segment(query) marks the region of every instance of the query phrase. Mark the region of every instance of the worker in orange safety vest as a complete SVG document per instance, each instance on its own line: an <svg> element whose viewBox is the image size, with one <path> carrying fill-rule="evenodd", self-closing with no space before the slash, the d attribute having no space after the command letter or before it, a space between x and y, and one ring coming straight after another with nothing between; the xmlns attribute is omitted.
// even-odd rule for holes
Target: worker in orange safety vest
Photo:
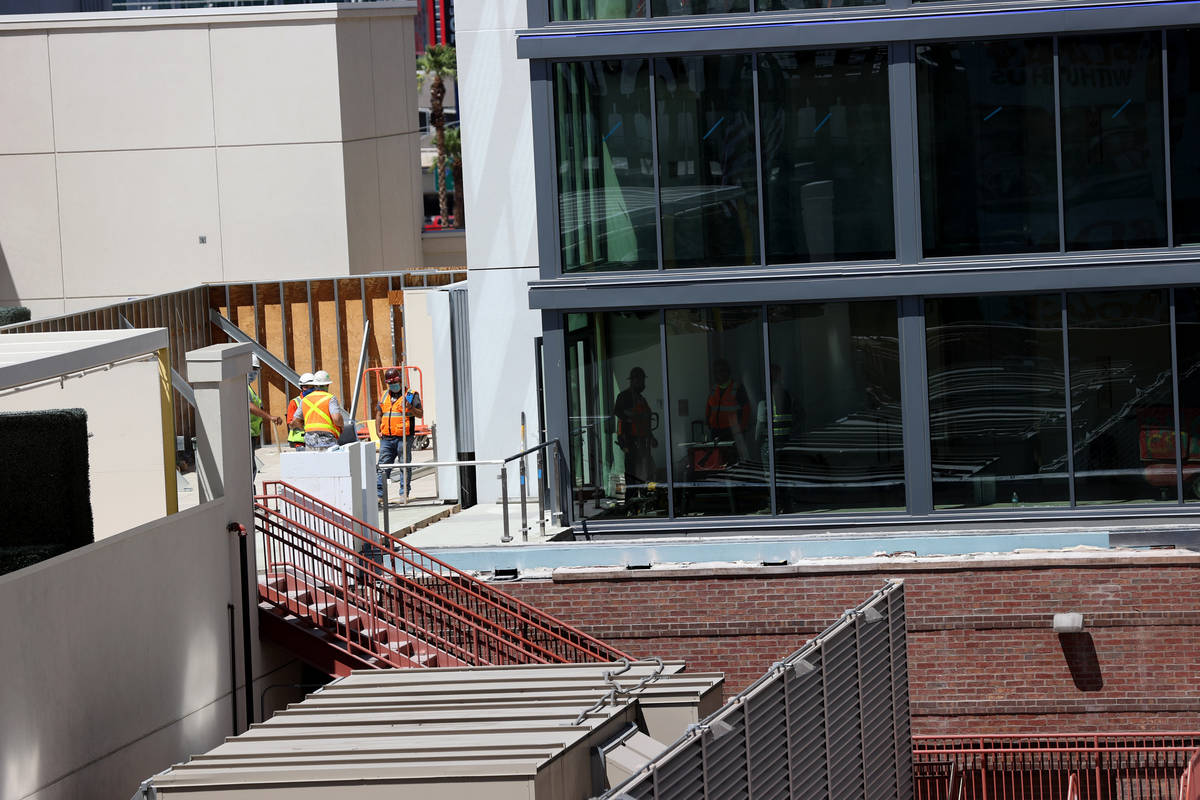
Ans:
<svg viewBox="0 0 1200 800"><path fill-rule="evenodd" d="M415 429L415 419L423 416L422 402L419 393L405 386L400 368L390 367L383 373L387 389L376 405L375 422L380 444L377 465L409 462L413 450L413 436ZM390 468L377 470L377 496L382 501L387 499L386 483L392 472ZM406 497L411 491L411 468L402 468L400 472L401 489Z"/></svg>
<svg viewBox="0 0 1200 800"><path fill-rule="evenodd" d="M337 445L344 422L341 408L336 398L325 389L332 383L329 373L324 370L319 370L314 374L312 383L315 389L303 397L289 423L291 429L300 429L304 431L306 449L325 450Z"/></svg>
<svg viewBox="0 0 1200 800"><path fill-rule="evenodd" d="M303 396L310 394L316 388L312 383L314 377L313 373L304 373L299 379L300 395L292 398L289 402L286 415L286 419L290 422L295 415ZM302 449L304 445L304 429L295 429L289 423L288 434L289 446L294 449Z"/></svg>
<svg viewBox="0 0 1200 800"><path fill-rule="evenodd" d="M739 455L746 456L746 433L749 428L751 417L751 405L745 388L731 377L731 370L729 362L722 358L713 362L713 375L715 384L708 398L706 406L706 420L714 440L732 440L738 447Z"/></svg>

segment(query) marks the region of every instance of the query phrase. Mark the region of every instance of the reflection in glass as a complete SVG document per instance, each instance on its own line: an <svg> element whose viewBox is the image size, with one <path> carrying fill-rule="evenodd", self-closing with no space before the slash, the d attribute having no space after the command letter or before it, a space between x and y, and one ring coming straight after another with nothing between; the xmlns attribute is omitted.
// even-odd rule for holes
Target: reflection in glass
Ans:
<svg viewBox="0 0 1200 800"><path fill-rule="evenodd" d="M1170 102L1173 231L1175 244L1200 244L1200 130L1200 29L1167 30Z"/></svg>
<svg viewBox="0 0 1200 800"><path fill-rule="evenodd" d="M652 0L652 16L685 16L705 14L736 13L749 12L749 0Z"/></svg>
<svg viewBox="0 0 1200 800"><path fill-rule="evenodd" d="M1057 174L1054 109L1053 42L1048 38L949 43L917 46L917 88L923 248L926 257L1052 251L1059 249Z"/></svg>
<svg viewBox="0 0 1200 800"><path fill-rule="evenodd" d="M1068 295L1068 325L1076 499L1079 504L1154 500L1177 501L1176 474L1172 443L1170 459L1162 457L1168 448L1161 442L1172 434L1174 417L1168 301L1165 289L1137 292L1081 293Z"/></svg>
<svg viewBox="0 0 1200 800"><path fill-rule="evenodd" d="M1178 362L1181 441L1180 446L1183 462L1184 498L1186 502L1200 502L1200 289L1175 289L1176 329ZM1159 442L1150 455L1158 462L1167 462L1174 467L1174 444L1173 439L1168 447Z"/></svg>
<svg viewBox="0 0 1200 800"><path fill-rule="evenodd" d="M657 268L655 205L651 133L648 61L637 60L564 63L555 66L555 97L562 260L564 272L618 269Z"/></svg>
<svg viewBox="0 0 1200 800"><path fill-rule="evenodd" d="M764 395L763 336L761 314L757 308L711 308L666 311L667 340L675 514L681 516L769 513L768 465L754 437L755 408Z"/></svg>
<svg viewBox="0 0 1200 800"><path fill-rule="evenodd" d="M665 268L744 265L759 262L756 157L751 62L749 54L655 59L658 144L663 231L663 259Z"/></svg>
<svg viewBox="0 0 1200 800"><path fill-rule="evenodd" d="M1065 392L1060 294L930 299L926 301L926 332L933 495L936 508L959 508L1069 503Z"/></svg>
<svg viewBox="0 0 1200 800"><path fill-rule="evenodd" d="M768 437L774 441L777 503L780 513L824 511L904 509L905 499L896 305L894 300L775 306L768 308L770 350L771 407L759 402L757 439L765 455Z"/></svg>
<svg viewBox="0 0 1200 800"><path fill-rule="evenodd" d="M572 462L573 494L577 515L589 518L655 517L667 515L665 435L660 425L663 408L659 311L566 314L566 340L570 452Z"/></svg>
<svg viewBox="0 0 1200 800"><path fill-rule="evenodd" d="M758 57L764 179L764 206L768 263L894 258L894 240L886 46L851 49L772 53Z"/></svg>
<svg viewBox="0 0 1200 800"><path fill-rule="evenodd" d="M551 0L551 21L562 21L637 18L645 17L645 0Z"/></svg>
<svg viewBox="0 0 1200 800"><path fill-rule="evenodd" d="M829 8L876 5L882 5L887 0L756 0L756 10L765 11L786 10L816 8Z"/></svg>
<svg viewBox="0 0 1200 800"><path fill-rule="evenodd" d="M1059 40L1063 183L1066 245L1068 250L1150 247L1166 246L1165 185L1160 34L1156 32L1064 38Z"/></svg>

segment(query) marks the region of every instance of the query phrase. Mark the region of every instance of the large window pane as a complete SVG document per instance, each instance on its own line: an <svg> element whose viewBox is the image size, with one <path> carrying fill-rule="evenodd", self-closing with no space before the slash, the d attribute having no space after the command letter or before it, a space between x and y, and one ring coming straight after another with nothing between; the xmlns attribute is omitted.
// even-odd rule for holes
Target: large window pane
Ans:
<svg viewBox="0 0 1200 800"><path fill-rule="evenodd" d="M759 89L763 154L765 219L768 263L894 258L894 240L886 46L862 48L765 54L759 57Z"/></svg>
<svg viewBox="0 0 1200 800"><path fill-rule="evenodd" d="M607 19L638 18L645 16L645 0L551 0L551 20L556 21L569 21Z"/></svg>
<svg viewBox="0 0 1200 800"><path fill-rule="evenodd" d="M658 311L567 314L566 336L569 427L576 511L589 518L657 517L667 514L665 436L661 423L663 409L660 334L660 315Z"/></svg>
<svg viewBox="0 0 1200 800"><path fill-rule="evenodd" d="M678 309L667 313L668 390L670 398L675 514L681 516L769 513L768 470L763 451L754 438L755 411L763 397L764 370L762 318L758 308Z"/></svg>
<svg viewBox="0 0 1200 800"><path fill-rule="evenodd" d="M1150 247L1166 245L1165 180L1162 97L1161 40L1158 31L1132 34L1063 38L1059 42L1063 178L1066 244L1068 250Z"/></svg>
<svg viewBox="0 0 1200 800"><path fill-rule="evenodd" d="M1176 289L1175 294L1178 365L1181 438L1180 442L1184 468L1184 497L1186 502L1200 502L1200 289ZM1147 440L1146 455L1158 464L1166 463L1174 470L1174 440L1164 444L1159 436L1153 448L1149 446L1153 440Z"/></svg>
<svg viewBox="0 0 1200 800"><path fill-rule="evenodd" d="M763 401L758 406L756 435L764 452L768 439L774 441L777 503L780 513L824 511L903 509L905 502L896 305L895 300L768 307L771 387L770 407Z"/></svg>
<svg viewBox="0 0 1200 800"><path fill-rule="evenodd" d="M923 249L926 257L1028 252L1057 251L1059 247L1052 41L1048 38L920 45L917 49L917 88Z"/></svg>
<svg viewBox="0 0 1200 800"><path fill-rule="evenodd" d="M1170 355L1169 308L1165 289L1135 292L1081 293L1068 295L1068 324L1076 499L1078 503L1104 503L1177 499L1174 456L1163 458L1161 439L1173 430L1174 412Z"/></svg>
<svg viewBox="0 0 1200 800"><path fill-rule="evenodd" d="M1170 99L1173 229L1176 244L1200 244L1200 130L1200 29L1168 30L1168 52Z"/></svg>
<svg viewBox="0 0 1200 800"><path fill-rule="evenodd" d="M664 266L687 267L745 265L759 262L758 215L751 59L749 55L714 56L655 59L658 144L662 201Z"/></svg>
<svg viewBox="0 0 1200 800"><path fill-rule="evenodd" d="M756 4L756 10L765 11L802 9L815 8L829 8L859 6L880 5L884 4L885 0L758 0Z"/></svg>
<svg viewBox="0 0 1200 800"><path fill-rule="evenodd" d="M1030 296L933 299L926 301L926 332L934 507L957 508L1043 504L1065 504L1069 502L1065 391L1060 294Z"/></svg>
<svg viewBox="0 0 1200 800"><path fill-rule="evenodd" d="M657 252L649 90L649 68L646 59L557 64L555 68L556 119L562 260L564 272L657 267Z"/></svg>
<svg viewBox="0 0 1200 800"><path fill-rule="evenodd" d="M749 11L749 0L652 0L651 8L653 16L686 16L703 14L742 13Z"/></svg>

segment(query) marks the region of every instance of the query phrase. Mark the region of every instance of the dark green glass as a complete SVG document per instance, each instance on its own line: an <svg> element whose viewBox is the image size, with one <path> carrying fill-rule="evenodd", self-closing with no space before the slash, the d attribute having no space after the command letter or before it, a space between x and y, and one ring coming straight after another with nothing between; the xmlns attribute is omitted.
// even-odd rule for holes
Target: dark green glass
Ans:
<svg viewBox="0 0 1200 800"><path fill-rule="evenodd" d="M555 104L561 253L564 272L657 268L657 240L649 94L649 68L646 59L566 63L555 65Z"/></svg>
<svg viewBox="0 0 1200 800"><path fill-rule="evenodd" d="M1170 137L1171 147L1173 232L1175 245L1200 245L1200 28L1167 31L1170 98Z"/></svg>
<svg viewBox="0 0 1200 800"><path fill-rule="evenodd" d="M838 260L891 258L895 256L888 92L887 47L875 46L855 49L768 53L758 59L767 262L772 264Z"/></svg>
<svg viewBox="0 0 1200 800"><path fill-rule="evenodd" d="M752 62L749 54L655 59L657 125L664 267L672 268L747 265L760 262Z"/></svg>
<svg viewBox="0 0 1200 800"><path fill-rule="evenodd" d="M1200 501L1200 288L1175 289L1177 368L1179 380L1180 426L1181 431L1180 446L1183 468L1184 501L1194 503ZM1147 439L1146 455L1156 464L1155 470L1174 469L1175 445L1173 437L1168 441L1161 436L1154 440ZM1160 431L1169 431L1172 427L1167 420L1160 420Z"/></svg>
<svg viewBox="0 0 1200 800"><path fill-rule="evenodd" d="M646 0L551 0L550 11L552 21L582 21L591 20L637 18L644 17L646 12Z"/></svg>
<svg viewBox="0 0 1200 800"><path fill-rule="evenodd" d="M652 0L651 10L653 16L685 16L711 14L736 13L744 13L749 11L749 0Z"/></svg>

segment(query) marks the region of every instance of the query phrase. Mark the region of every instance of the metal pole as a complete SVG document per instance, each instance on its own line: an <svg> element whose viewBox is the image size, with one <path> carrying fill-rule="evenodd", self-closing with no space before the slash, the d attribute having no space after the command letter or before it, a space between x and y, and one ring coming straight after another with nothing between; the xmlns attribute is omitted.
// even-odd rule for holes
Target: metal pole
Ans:
<svg viewBox="0 0 1200 800"><path fill-rule="evenodd" d="M519 482L521 517L521 530L523 541L528 541L527 500L527 456L523 453L527 449L526 442L526 414L522 410L520 427L521 437L521 446L522 454L519 460Z"/></svg>
<svg viewBox="0 0 1200 800"><path fill-rule="evenodd" d="M226 528L230 533L237 532L239 539L239 557L240 561L242 624L244 679L244 690L247 730L254 721L252 649L251 645L249 595L250 582L248 566L248 538L245 526L232 521Z"/></svg>
<svg viewBox="0 0 1200 800"><path fill-rule="evenodd" d="M545 448L537 450L536 464L537 468L538 498L539 526L539 533L544 540L546 527L545 512Z"/></svg>
<svg viewBox="0 0 1200 800"><path fill-rule="evenodd" d="M384 515L383 519L384 525L384 531L389 534L391 533L390 527L389 502L387 481L385 480L383 485L384 489L383 505ZM383 477L384 473L382 473L377 464L377 476Z"/></svg>
<svg viewBox="0 0 1200 800"><path fill-rule="evenodd" d="M508 507L507 470L507 465L505 464L500 467L501 498L503 519L503 529L502 542L506 543L513 541L509 530Z"/></svg>

